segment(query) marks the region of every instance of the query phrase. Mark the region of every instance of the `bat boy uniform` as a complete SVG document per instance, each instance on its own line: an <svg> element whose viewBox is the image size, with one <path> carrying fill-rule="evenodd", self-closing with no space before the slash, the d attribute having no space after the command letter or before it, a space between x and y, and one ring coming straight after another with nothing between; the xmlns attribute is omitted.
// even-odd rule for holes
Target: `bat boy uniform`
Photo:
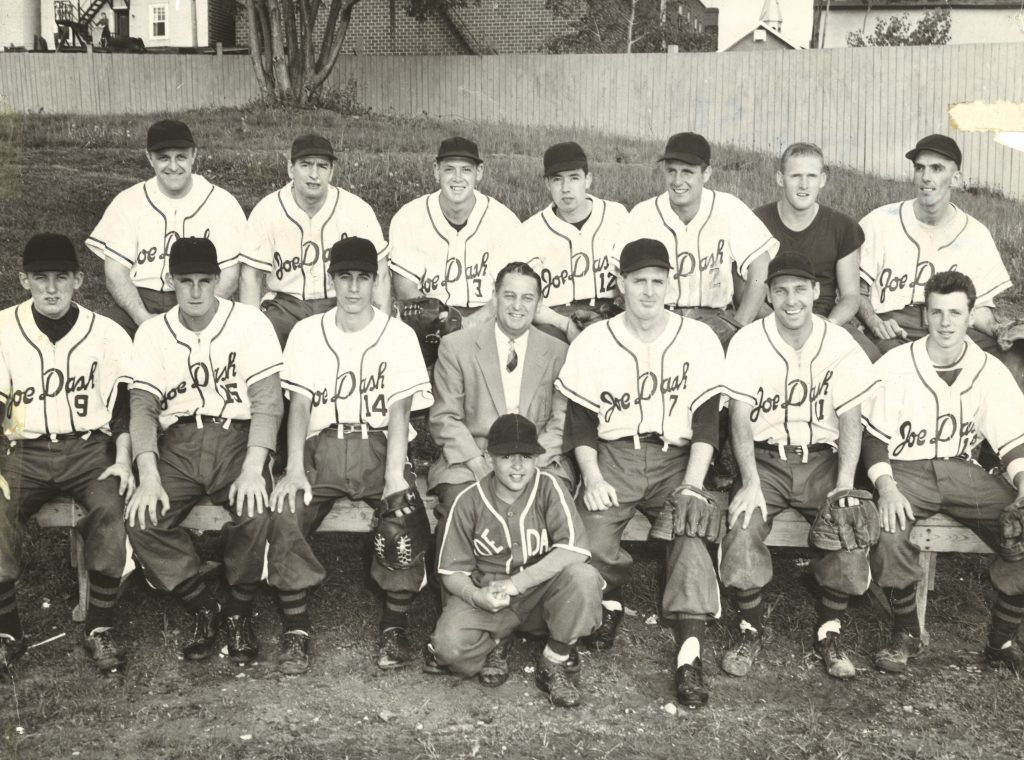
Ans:
<svg viewBox="0 0 1024 760"><path fill-rule="evenodd" d="M339 497L363 500L375 508L377 521L371 576L385 592L385 607L381 622L378 663L381 668L401 667L416 656L408 640L408 608L426 581L425 556L431 533L406 449L414 434L409 422L410 412L428 408L433 400L428 376L412 329L371 305L378 271L377 249L371 240L352 236L333 244L329 272L334 282L337 306L323 314L304 319L296 325L286 345L282 383L290 396L287 469L271 496L276 513L270 530L269 583L281 593L285 616L281 661L283 671L296 674L308 669L310 623L306 605L308 591L322 582L326 573L307 542Z"/></svg>
<svg viewBox="0 0 1024 760"><path fill-rule="evenodd" d="M240 249L245 239L245 216L235 197L192 172L197 153L196 144L187 125L179 121L163 120L152 124L147 133L147 157L155 173L154 177L124 190L113 199L99 222L86 241L86 245L103 260L107 283L114 301L110 316L132 336L142 322L175 306L175 294L166 281L169 251L175 240L186 237L210 238L218 253L222 274L218 293L228 298L235 290Z"/></svg>
<svg viewBox="0 0 1024 760"><path fill-rule="evenodd" d="M989 570L997 595L984 657L990 664L1024 674L1024 654L1014 640L1024 614L1024 553L1020 552L1020 505L1024 487L1024 398L1006 368L984 352L966 335L976 297L972 282L960 272L939 272L925 286L925 313L929 336L891 350L876 365L883 381L879 393L863 406L864 459L868 474L878 489L883 532L872 557L872 570L879 585L891 592L894 626L891 642L874 656L877 668L900 673L922 648L915 601L917 584L923 580L918 560L919 551L910 538L914 519L938 512L948 514L969 527L998 552ZM990 475L970 457L980 437L988 441L999 456L1014 487L1009 487L1006 478ZM1007 534L1003 519L1016 524L1016 547L1007 547L1002 540Z"/></svg>
<svg viewBox="0 0 1024 760"><path fill-rule="evenodd" d="M765 543L776 514L792 506L812 521L822 512L832 491L853 489L853 478L860 451L860 405L879 384L868 357L845 329L811 312L819 290L811 261L800 254L783 252L772 261L768 274L769 297L774 313L741 329L731 341L726 360L726 393L730 398L733 447L740 469L742 486L736 490L729 511L729 529L722 543L720 569L723 586L733 591L739 607L739 639L724 655L721 668L733 676L746 675L761 648L763 627L762 590L772 578L772 560ZM815 647L831 676L842 678L855 676L855 668L840 647L840 619L851 595L863 595L870 583L868 552L871 536L866 535L863 546L831 548L812 561L812 571L820 589ZM877 528L877 518L865 492L863 506ZM817 527L817 522L810 543L819 547Z"/></svg>
<svg viewBox="0 0 1024 760"><path fill-rule="evenodd" d="M437 569L450 595L426 650L426 672L439 673L444 669L468 677L479 675L485 685L498 686L508 678L507 650L514 630L548 635L549 641L538 661L536 682L556 706L569 707L579 704L579 694L567 666L575 640L590 633L601 623L601 575L588 561L584 529L570 495L561 480L536 468L535 457L543 454L534 424L518 414L499 416L488 433L487 452L495 470L459 494L444 524Z"/></svg>
<svg viewBox="0 0 1024 760"><path fill-rule="evenodd" d="M182 238L171 247L168 279L180 304L161 317L146 321L136 333L131 408L131 436L139 474L139 487L127 505L128 534L148 580L157 589L171 592L194 617L193 632L181 651L187 660L203 660L212 655L221 623L227 627L229 653L233 661L244 664L256 658L257 645L252 618L252 601L263 573L269 517L264 508L267 500L268 456L273 450L282 408L280 381L281 352L268 319L253 307L216 297L219 267L213 244L205 238ZM230 596L223 611L199 573L202 564L187 530L180 524L204 495L230 509L231 523L223 528L224 565Z"/></svg>
<svg viewBox="0 0 1024 760"><path fill-rule="evenodd" d="M72 242L64 235L41 234L31 237L24 250L20 281L33 298L0 312L0 400L3 404L3 432L5 439L0 460L0 669L9 665L27 649L16 603L15 584L20 574L21 524L57 493L70 493L86 514L75 526L85 543L85 560L90 582L89 599L82 644L101 672L111 672L125 664L125 656L115 640L113 609L125 561L124 494L134 488L127 428L127 386L130 370L131 343L126 333L111 321L71 301L83 279Z"/></svg>

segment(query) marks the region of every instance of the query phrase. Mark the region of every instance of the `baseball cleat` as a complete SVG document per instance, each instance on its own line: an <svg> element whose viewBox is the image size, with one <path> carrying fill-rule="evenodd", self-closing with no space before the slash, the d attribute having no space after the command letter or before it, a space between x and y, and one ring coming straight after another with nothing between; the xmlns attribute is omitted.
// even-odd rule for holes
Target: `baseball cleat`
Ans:
<svg viewBox="0 0 1024 760"><path fill-rule="evenodd" d="M278 659L278 668L284 675L299 675L307 672L309 668L310 635L302 631L289 631L282 634L280 651Z"/></svg>
<svg viewBox="0 0 1024 760"><path fill-rule="evenodd" d="M893 673L902 673L906 672L909 660L920 654L924 647L922 639L906 631L896 631L892 636L888 644L874 654L874 663L877 668L883 671Z"/></svg>
<svg viewBox="0 0 1024 760"><path fill-rule="evenodd" d="M584 641L591 650L597 651L610 649L613 645L624 613L623 609L612 610L602 606L602 620L600 626Z"/></svg>
<svg viewBox="0 0 1024 760"><path fill-rule="evenodd" d="M512 640L510 636L496 643L495 647L488 653L483 667L478 676L481 683L487 686L496 687L505 683L509 675L508 652Z"/></svg>
<svg viewBox="0 0 1024 760"><path fill-rule="evenodd" d="M9 634L5 633L0 633L0 669L9 669L13 663L23 655L27 649L27 643L24 637L16 638Z"/></svg>
<svg viewBox="0 0 1024 760"><path fill-rule="evenodd" d="M228 654L231 661L237 664L249 664L257 658L258 652L258 642L254 628L254 623L252 615L229 615L223 620L227 635Z"/></svg>
<svg viewBox="0 0 1024 760"><path fill-rule="evenodd" d="M984 652L986 663L992 668L1009 670L1016 675L1020 676L1024 675L1024 652L1014 640L1007 648L996 648L986 645Z"/></svg>
<svg viewBox="0 0 1024 760"><path fill-rule="evenodd" d="M220 611L208 608L202 608L194 614L193 630L189 641L182 647L182 654L186 660L197 661L208 659L215 651L217 635L220 623Z"/></svg>
<svg viewBox="0 0 1024 760"><path fill-rule="evenodd" d="M580 692L572 681L564 663L555 663L542 656L538 658L535 680L537 687L547 694L552 705L559 707L574 707L580 705Z"/></svg>
<svg viewBox="0 0 1024 760"><path fill-rule="evenodd" d="M745 677L750 671L755 660L763 647L763 638L760 633L750 628L745 628L741 633L739 641L723 655L721 662L721 669L728 674L737 677Z"/></svg>
<svg viewBox="0 0 1024 760"><path fill-rule="evenodd" d="M822 660L826 668L827 673L834 678L843 679L853 678L856 674L856 669L849 657L843 649L839 632L829 631L824 638L816 640L814 647L814 651Z"/></svg>
<svg viewBox="0 0 1024 760"><path fill-rule="evenodd" d="M408 664L414 660L416 656L408 636L407 629L400 627L393 627L383 630L380 635L377 665L382 669L394 669Z"/></svg>
<svg viewBox="0 0 1024 760"><path fill-rule="evenodd" d="M94 663L101 674L110 674L125 666L127 661L126 655L115 639L111 628L97 628L87 635L83 629L82 644L86 654Z"/></svg>
<svg viewBox="0 0 1024 760"><path fill-rule="evenodd" d="M432 675L450 675L453 673L448 666L443 664L437 659L437 655L431 643L427 642L424 646L422 672Z"/></svg>
<svg viewBox="0 0 1024 760"><path fill-rule="evenodd" d="M692 709L705 706L709 699L709 689L705 683L701 659L697 657L692 664L687 664L677 667L675 673L676 695L678 701L683 705Z"/></svg>

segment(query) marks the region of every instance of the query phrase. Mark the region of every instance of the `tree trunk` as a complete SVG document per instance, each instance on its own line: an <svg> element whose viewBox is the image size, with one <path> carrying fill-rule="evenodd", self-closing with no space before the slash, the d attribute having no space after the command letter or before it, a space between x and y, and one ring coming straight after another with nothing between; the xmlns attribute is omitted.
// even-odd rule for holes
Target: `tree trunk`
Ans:
<svg viewBox="0 0 1024 760"><path fill-rule="evenodd" d="M626 52L627 54L632 52L633 41L633 35L636 13L636 6L637 0L630 0L630 12L627 23L627 39Z"/></svg>
<svg viewBox="0 0 1024 760"><path fill-rule="evenodd" d="M250 57L259 88L263 96L272 93L273 86L269 79L269 74L262 54L265 47L265 33L264 26L257 21L257 11L255 6L256 0L246 0L246 13L250 36Z"/></svg>
<svg viewBox="0 0 1024 760"><path fill-rule="evenodd" d="M288 68L288 60L285 50L285 31L283 27L281 0L267 0L270 34L271 68L274 81L274 92L277 97L284 100L291 98L294 94Z"/></svg>

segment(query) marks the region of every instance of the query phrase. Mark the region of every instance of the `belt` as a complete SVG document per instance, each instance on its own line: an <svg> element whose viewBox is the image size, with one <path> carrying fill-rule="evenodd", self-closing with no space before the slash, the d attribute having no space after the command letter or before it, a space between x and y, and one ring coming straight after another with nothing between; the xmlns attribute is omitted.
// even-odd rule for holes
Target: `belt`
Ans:
<svg viewBox="0 0 1024 760"><path fill-rule="evenodd" d="M775 453L778 457L784 461L788 461L789 456L792 455L800 458L802 462L807 462L808 454L828 451L834 451L835 447L826 443L798 444L794 445L774 444L767 441L754 441L754 448Z"/></svg>
<svg viewBox="0 0 1024 760"><path fill-rule="evenodd" d="M60 441L75 440L86 440L94 434L101 431L91 430L84 431L61 433L55 433L43 434L33 439L23 439L19 441L9 441L12 446L18 443L24 444L33 443L55 443Z"/></svg>
<svg viewBox="0 0 1024 760"><path fill-rule="evenodd" d="M343 438L353 435L357 435L364 439L368 438L370 433L375 433L382 434L386 433L385 429L379 428L374 428L365 423L337 423L324 428L324 431L335 431L338 438Z"/></svg>
<svg viewBox="0 0 1024 760"><path fill-rule="evenodd" d="M227 430L233 424L248 424L250 420L236 420L224 417L205 415L178 416L173 424L185 423L186 424L193 424L198 428L203 428L206 424L220 426Z"/></svg>
<svg viewBox="0 0 1024 760"><path fill-rule="evenodd" d="M687 441L680 445L670 444L666 443L662 436L656 433L649 432L637 435L625 436L612 440L618 442L628 442L633 443L635 448L640 448L640 443L654 444L667 450L670 446L677 449L688 450L691 442Z"/></svg>

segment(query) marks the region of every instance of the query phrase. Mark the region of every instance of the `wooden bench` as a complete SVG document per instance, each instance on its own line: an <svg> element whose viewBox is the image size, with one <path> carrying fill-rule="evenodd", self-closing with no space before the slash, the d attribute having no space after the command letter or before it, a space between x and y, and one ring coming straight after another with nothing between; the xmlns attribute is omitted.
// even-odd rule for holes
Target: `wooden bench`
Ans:
<svg viewBox="0 0 1024 760"><path fill-rule="evenodd" d="M925 619L928 592L934 588L936 555L940 553L992 553L987 545L970 530L944 514L916 522L912 532L912 540L921 548L920 563L926 580L917 586L917 608L923 639L927 642ZM363 533L370 531L373 510L364 503L339 500L320 526L319 532L340 532ZM786 510L776 517L767 542L769 546L804 548L808 546L809 522L794 510ZM36 515L37 524L47 528L72 528L82 514L71 499L59 499L46 504ZM196 506L182 524L186 528L203 531L219 530L230 521L229 513L218 505L203 503ZM85 566L83 541L75 530L71 530L71 563L78 571L79 601L73 612L73 618L77 623L83 620L88 601L88 576ZM624 532L623 541L647 541L650 525L646 517L638 512ZM435 497L427 496L425 500L431 523L435 522L434 515ZM872 585L875 595L887 605L876 586ZM426 484L420 481L420 493L426 493Z"/></svg>

